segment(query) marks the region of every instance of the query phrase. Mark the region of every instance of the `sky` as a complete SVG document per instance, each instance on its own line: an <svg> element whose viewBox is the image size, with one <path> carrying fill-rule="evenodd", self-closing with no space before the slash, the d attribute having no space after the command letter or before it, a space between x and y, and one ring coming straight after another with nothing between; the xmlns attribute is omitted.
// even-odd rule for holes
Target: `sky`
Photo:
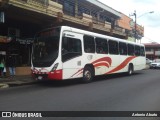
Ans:
<svg viewBox="0 0 160 120"><path fill-rule="evenodd" d="M143 43L156 42L160 43L160 10L159 5L160 7L160 0L97 0L116 10L123 13L128 16L130 15L128 14L133 14L136 9L137 20L137 24L144 26L144 36L141 41ZM134 20L135 17L133 16L129 17L132 18ZM152 13L148 13L152 11L155 11Z"/></svg>

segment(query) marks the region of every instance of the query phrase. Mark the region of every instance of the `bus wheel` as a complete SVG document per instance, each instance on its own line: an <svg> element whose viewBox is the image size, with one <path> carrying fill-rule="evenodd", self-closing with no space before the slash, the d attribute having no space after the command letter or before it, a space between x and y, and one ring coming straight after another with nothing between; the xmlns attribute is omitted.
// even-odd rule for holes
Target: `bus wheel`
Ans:
<svg viewBox="0 0 160 120"><path fill-rule="evenodd" d="M131 64L130 63L128 70L128 75L132 75L134 71L133 65Z"/></svg>
<svg viewBox="0 0 160 120"><path fill-rule="evenodd" d="M88 83L92 81L93 79L93 73L91 67L86 66L83 71L83 82Z"/></svg>

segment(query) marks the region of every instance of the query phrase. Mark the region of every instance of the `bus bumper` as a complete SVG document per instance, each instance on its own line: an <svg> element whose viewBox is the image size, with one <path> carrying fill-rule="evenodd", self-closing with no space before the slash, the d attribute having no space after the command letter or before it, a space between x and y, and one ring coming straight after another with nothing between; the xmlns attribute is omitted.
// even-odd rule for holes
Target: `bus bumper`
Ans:
<svg viewBox="0 0 160 120"><path fill-rule="evenodd" d="M54 72L50 72L46 73L40 72L36 73L32 72L32 75L35 80L62 80L62 70L55 70Z"/></svg>

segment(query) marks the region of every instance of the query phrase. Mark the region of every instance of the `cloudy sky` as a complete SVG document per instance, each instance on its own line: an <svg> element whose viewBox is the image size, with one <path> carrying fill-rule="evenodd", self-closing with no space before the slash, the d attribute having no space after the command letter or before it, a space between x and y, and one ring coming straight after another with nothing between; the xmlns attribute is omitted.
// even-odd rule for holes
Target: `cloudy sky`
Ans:
<svg viewBox="0 0 160 120"><path fill-rule="evenodd" d="M136 9L137 17L137 23L140 25L144 26L144 38L143 36L142 41L143 43L150 42L156 42L160 43L160 7L160 0L98 0L101 2L116 10L121 12L128 16L130 15L128 14L133 14ZM154 13L150 14L151 11L154 11ZM134 21L134 16L132 16L133 19Z"/></svg>

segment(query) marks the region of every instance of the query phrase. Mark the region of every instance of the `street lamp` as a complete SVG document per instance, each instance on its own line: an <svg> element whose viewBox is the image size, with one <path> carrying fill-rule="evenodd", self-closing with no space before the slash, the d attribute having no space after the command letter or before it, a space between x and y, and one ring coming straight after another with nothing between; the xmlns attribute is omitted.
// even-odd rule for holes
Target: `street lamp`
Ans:
<svg viewBox="0 0 160 120"><path fill-rule="evenodd" d="M134 25L135 30L134 39L135 37L135 41L136 43L137 31L137 18L136 9L133 14L129 15L130 16L135 16L135 25L134 23L135 27ZM151 11L149 12L144 13L141 15L137 17L139 18L149 13L151 14L155 12L154 11Z"/></svg>
<svg viewBox="0 0 160 120"><path fill-rule="evenodd" d="M153 11L148 12L144 13L137 17L138 18L139 18L147 14L151 14L155 12Z"/></svg>

